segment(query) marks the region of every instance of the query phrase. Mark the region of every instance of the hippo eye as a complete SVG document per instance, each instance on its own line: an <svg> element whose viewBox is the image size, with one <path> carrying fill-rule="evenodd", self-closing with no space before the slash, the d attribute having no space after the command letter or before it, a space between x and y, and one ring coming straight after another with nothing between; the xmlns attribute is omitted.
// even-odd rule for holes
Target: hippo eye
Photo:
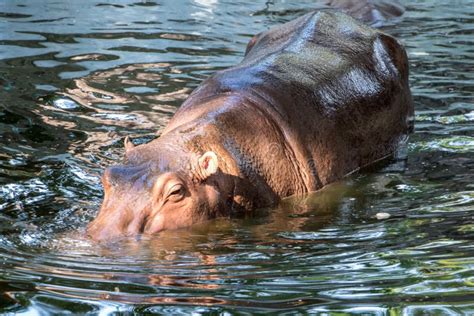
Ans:
<svg viewBox="0 0 474 316"><path fill-rule="evenodd" d="M169 194L170 194L170 195L181 194L183 189L182 185L176 185L172 187Z"/></svg>
<svg viewBox="0 0 474 316"><path fill-rule="evenodd" d="M168 199L172 199L176 201L184 196L184 189L183 185L179 184L175 184L177 185L173 185L169 191L168 195Z"/></svg>

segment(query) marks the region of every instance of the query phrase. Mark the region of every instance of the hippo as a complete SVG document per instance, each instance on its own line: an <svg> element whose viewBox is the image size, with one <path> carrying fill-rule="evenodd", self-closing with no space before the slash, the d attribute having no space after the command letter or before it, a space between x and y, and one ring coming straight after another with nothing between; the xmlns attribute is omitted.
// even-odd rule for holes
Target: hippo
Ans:
<svg viewBox="0 0 474 316"><path fill-rule="evenodd" d="M402 16L405 11L404 6L397 1L375 0L325 0L324 3L327 6L341 11L373 27L380 27L394 22Z"/></svg>
<svg viewBox="0 0 474 316"><path fill-rule="evenodd" d="M285 24L274 27L255 36L249 42L243 59L239 64L216 73L195 89L173 116L159 137L145 144L135 145L126 137L125 142L125 160L123 164L107 168L103 175L104 198L97 217L88 225L87 232L94 240L107 240L118 237L157 233L161 231L186 227L216 218L254 214L255 210L276 205L282 198L307 194L345 177L368 165L394 155L398 147L406 141L412 127L413 105L408 80L409 71L406 52L397 40L342 13L320 11L309 13Z"/></svg>

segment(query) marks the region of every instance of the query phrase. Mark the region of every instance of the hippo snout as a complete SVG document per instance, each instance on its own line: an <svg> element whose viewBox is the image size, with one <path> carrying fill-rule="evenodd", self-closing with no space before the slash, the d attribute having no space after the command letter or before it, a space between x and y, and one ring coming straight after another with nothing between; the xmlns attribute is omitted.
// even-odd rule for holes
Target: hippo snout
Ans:
<svg viewBox="0 0 474 316"><path fill-rule="evenodd" d="M106 168L102 177L102 182L104 190L104 198L101 207L95 220L90 223L86 232L88 236L97 241L101 241L113 239L119 237L137 235L143 233L150 211L151 205L147 188L147 182L148 174L145 166L135 166L117 165Z"/></svg>
<svg viewBox="0 0 474 316"><path fill-rule="evenodd" d="M118 225L104 225L102 220L98 220L100 219L98 217L97 219L90 223L87 228L86 234L91 238L96 241L103 241L116 238L121 235L121 233L117 226Z"/></svg>
<svg viewBox="0 0 474 316"><path fill-rule="evenodd" d="M105 241L122 237L131 236L143 233L146 222L146 216L141 212L132 212L134 211L126 208L113 208L115 207L105 208L102 207L97 218L92 222L91 222L87 228L86 234L95 241Z"/></svg>
<svg viewBox="0 0 474 316"><path fill-rule="evenodd" d="M96 241L103 241L115 238L119 236L120 232L115 228L111 226L106 226L100 225L97 221L93 221L87 228L86 235Z"/></svg>

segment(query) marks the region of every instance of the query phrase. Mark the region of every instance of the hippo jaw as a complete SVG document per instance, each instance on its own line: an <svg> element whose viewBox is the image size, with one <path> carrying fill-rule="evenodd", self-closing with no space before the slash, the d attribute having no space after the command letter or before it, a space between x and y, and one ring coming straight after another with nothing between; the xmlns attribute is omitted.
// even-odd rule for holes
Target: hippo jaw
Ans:
<svg viewBox="0 0 474 316"><path fill-rule="evenodd" d="M99 241L113 239L122 236L132 236L140 234L154 234L161 231L187 227L193 224L215 217L222 205L221 196L218 183L220 175L217 156L214 152L207 152L200 156L190 155L190 167L176 170L160 169L150 167L157 164L150 162L120 166L115 166L107 168L102 178L104 190L104 199L96 219L91 222L87 229L87 234L93 239ZM134 151L139 150L141 146L137 146Z"/></svg>

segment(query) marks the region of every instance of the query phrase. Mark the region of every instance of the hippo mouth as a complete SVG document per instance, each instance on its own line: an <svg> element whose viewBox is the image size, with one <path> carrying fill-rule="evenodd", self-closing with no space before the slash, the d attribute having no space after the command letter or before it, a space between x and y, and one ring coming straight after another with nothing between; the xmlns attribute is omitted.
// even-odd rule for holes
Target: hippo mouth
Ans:
<svg viewBox="0 0 474 316"><path fill-rule="evenodd" d="M164 224L164 219L162 215L158 213L145 218L142 225L140 233L147 235L150 235L155 234L163 230Z"/></svg>

